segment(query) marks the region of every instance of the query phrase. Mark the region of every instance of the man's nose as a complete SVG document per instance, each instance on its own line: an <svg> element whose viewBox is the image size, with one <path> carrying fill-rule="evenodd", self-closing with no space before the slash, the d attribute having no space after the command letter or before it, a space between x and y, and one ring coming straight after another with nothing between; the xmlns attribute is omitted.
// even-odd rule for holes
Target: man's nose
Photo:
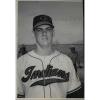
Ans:
<svg viewBox="0 0 100 100"><path fill-rule="evenodd" d="M47 31L45 30L43 30L42 34L43 36L47 35Z"/></svg>

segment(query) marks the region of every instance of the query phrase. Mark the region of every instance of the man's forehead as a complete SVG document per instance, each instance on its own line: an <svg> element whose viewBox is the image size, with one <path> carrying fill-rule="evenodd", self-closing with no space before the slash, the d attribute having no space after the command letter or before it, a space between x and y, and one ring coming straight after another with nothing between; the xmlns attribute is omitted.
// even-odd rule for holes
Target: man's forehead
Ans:
<svg viewBox="0 0 100 100"><path fill-rule="evenodd" d="M39 28L45 29L48 28L53 28L49 25L41 25L36 28Z"/></svg>

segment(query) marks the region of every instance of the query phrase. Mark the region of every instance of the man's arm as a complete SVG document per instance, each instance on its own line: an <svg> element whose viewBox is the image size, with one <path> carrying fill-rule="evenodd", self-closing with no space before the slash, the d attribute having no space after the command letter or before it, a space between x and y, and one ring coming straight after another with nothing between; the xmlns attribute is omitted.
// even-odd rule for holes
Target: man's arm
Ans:
<svg viewBox="0 0 100 100"><path fill-rule="evenodd" d="M82 86L78 76L77 73L76 73L72 62L70 58L69 61L69 70L70 68L69 72L70 70L70 75L68 85L67 97L66 95L67 99L68 97L71 98L80 98L78 97L82 98L81 94L82 92L81 93L82 89Z"/></svg>
<svg viewBox="0 0 100 100"><path fill-rule="evenodd" d="M17 94L17 98L25 98L25 95Z"/></svg>
<svg viewBox="0 0 100 100"><path fill-rule="evenodd" d="M20 58L17 60L17 78L16 76L17 82L16 80L17 84L17 91L15 92L17 92L16 96L18 97L16 98L25 98L24 87L21 80L21 69L24 63L24 60Z"/></svg>
<svg viewBox="0 0 100 100"><path fill-rule="evenodd" d="M65 97L70 98L84 98L84 85L81 85L81 88L74 92L67 94L67 96Z"/></svg>

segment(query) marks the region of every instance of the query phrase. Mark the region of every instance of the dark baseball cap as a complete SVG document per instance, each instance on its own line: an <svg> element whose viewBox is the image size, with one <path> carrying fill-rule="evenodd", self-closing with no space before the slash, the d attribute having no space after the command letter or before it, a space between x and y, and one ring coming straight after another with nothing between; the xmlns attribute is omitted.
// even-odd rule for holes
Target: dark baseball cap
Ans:
<svg viewBox="0 0 100 100"><path fill-rule="evenodd" d="M41 25L50 25L53 29L54 27L54 26L52 22L52 18L50 16L46 15L37 15L39 16L35 16L33 19L33 30L37 27Z"/></svg>

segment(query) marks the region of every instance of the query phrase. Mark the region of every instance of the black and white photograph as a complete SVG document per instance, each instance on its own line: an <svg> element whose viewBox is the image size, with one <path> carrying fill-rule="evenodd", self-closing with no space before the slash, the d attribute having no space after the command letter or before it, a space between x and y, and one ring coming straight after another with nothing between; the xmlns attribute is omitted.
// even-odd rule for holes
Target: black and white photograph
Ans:
<svg viewBox="0 0 100 100"><path fill-rule="evenodd" d="M32 1L24 0L26 1L22 0L23 1L18 0L17 3L17 36L16 42L17 46L16 50L17 52L16 80L16 97L18 100L21 98L54 98L62 98L61 100L65 98L71 98L67 100L83 100L84 98L84 68L85 70L84 61L84 0L62 0L64 1L58 0L47 0L43 1L37 0Z"/></svg>

